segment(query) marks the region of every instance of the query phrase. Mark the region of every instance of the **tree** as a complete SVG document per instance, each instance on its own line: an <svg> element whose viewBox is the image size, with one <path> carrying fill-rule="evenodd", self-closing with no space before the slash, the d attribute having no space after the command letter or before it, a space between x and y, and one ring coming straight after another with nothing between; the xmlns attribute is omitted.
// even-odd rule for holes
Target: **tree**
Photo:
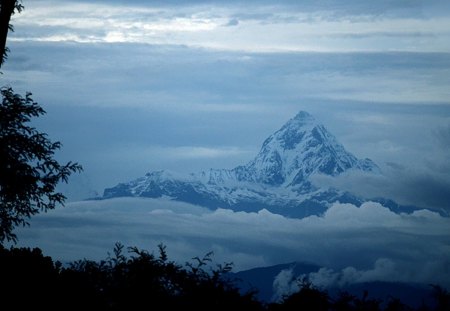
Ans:
<svg viewBox="0 0 450 311"><path fill-rule="evenodd" d="M305 279L299 281L300 290L285 298L281 306L281 310L310 310L325 311L329 310L330 304L329 296L327 292L313 286L310 282Z"/></svg>
<svg viewBox="0 0 450 311"><path fill-rule="evenodd" d="M60 142L51 142L45 134L28 125L32 118L45 114L44 109L31 99L31 93L27 93L25 98L13 92L12 88L4 86L1 90L2 101L0 107L0 243L6 240L17 242L17 238L13 231L14 227L28 225L27 219L41 211L46 211L50 209L54 209L57 204L64 204L65 196L54 189L59 182L67 182L70 174L74 172L80 172L83 168L77 163L69 162L63 165L59 164L54 158L54 152L62 147Z"/></svg>
<svg viewBox="0 0 450 311"><path fill-rule="evenodd" d="M432 289L432 295L436 302L436 310L439 311L446 311L450 310L450 292L449 292L444 288L438 285L431 285Z"/></svg>
<svg viewBox="0 0 450 311"><path fill-rule="evenodd" d="M0 63L0 67L2 66L7 57L8 52L8 48L6 47L6 43L7 35L9 30L13 31L13 27L10 23L10 18L16 11L20 13L24 8L20 0L1 0L0 3L0 57L1 55Z"/></svg>
<svg viewBox="0 0 450 311"><path fill-rule="evenodd" d="M27 125L31 118L45 114L44 109L31 99L31 93L27 93L25 98L13 92L12 87L4 87L1 89L2 101L0 107L0 244L6 240L16 242L17 238L12 229L19 225L28 225L27 219L41 211L52 209L58 204L63 204L66 198L63 194L56 191L56 186L60 181L67 182L70 174L82 170L80 164L69 162L63 166L53 158L55 150L61 149L61 142L50 142L45 133L41 133L34 128ZM6 46L6 41L9 30L14 31L9 19L16 12L21 12L24 8L20 0L0 0L0 68L6 59L8 50Z"/></svg>

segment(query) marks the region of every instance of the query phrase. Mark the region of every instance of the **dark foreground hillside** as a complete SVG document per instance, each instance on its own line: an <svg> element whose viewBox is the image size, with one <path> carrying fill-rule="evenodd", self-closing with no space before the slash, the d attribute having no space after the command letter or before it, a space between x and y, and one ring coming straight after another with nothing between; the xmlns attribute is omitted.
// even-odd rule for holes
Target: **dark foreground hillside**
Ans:
<svg viewBox="0 0 450 311"><path fill-rule="evenodd" d="M41 249L17 248L6 249L0 245L0 310L122 310L138 309L143 310L319 310L384 310L388 311L403 310L413 310L392 296L388 301L372 299L366 293L361 297L356 297L348 293L340 293L332 297L325 291L317 289L306 281L301 284L300 290L276 304L264 304L257 300L254 292L241 293L235 282L228 276L231 269L231 264L213 265L210 253L202 258L194 258L183 266L168 260L164 245L159 245L159 256L136 248L128 248L128 255L124 254L123 246L117 243L114 251L104 260L97 262L86 260L77 261L65 266L42 254ZM450 311L450 294L442 288L433 286L434 298L432 305L424 305L416 310Z"/></svg>

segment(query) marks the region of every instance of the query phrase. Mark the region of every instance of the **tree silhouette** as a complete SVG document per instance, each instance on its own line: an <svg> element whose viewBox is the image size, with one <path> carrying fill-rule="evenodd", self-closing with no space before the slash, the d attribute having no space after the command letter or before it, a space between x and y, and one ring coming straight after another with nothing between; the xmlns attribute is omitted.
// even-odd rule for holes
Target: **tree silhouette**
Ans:
<svg viewBox="0 0 450 311"><path fill-rule="evenodd" d="M2 66L7 57L8 52L8 48L6 46L6 42L8 31L14 31L13 27L10 23L10 18L16 11L20 13L24 8L20 0L1 0L0 3L0 57L1 55L0 63L0 67Z"/></svg>
<svg viewBox="0 0 450 311"><path fill-rule="evenodd" d="M263 310L261 303L256 301L252 293L242 295L229 279L221 276L229 272L229 264L221 265L208 271L211 262L209 254L200 260L194 259L194 263L188 264L184 267L168 259L164 245L159 246L159 257L135 247L127 248L132 257L123 255L123 245L117 243L113 255L100 262L81 260L73 263L67 268L62 269L60 276L60 287L63 291L57 295L62 301L70 301L70 306L82 309L130 310L135 309L166 310Z"/></svg>
<svg viewBox="0 0 450 311"><path fill-rule="evenodd" d="M284 298L282 302L278 304L273 304L269 306L269 310L307 310L328 311L331 305L329 297L327 292L319 289L312 285L307 279L302 279L298 280L300 289L296 292Z"/></svg>
<svg viewBox="0 0 450 311"><path fill-rule="evenodd" d="M316 287L307 281L303 281L298 292L284 298L283 302L266 305L256 300L253 292L242 294L227 274L231 268L229 264L213 266L210 253L203 257L192 258L192 262L183 266L169 260L164 245L159 245L159 256L134 247L128 248L129 255L125 254L123 244L116 243L114 250L106 259L98 261L86 260L79 260L64 266L43 255L40 249L14 248L7 249L0 245L0 310L131 310L135 309L150 310L229 310L270 311L287 310L362 311L413 311L449 311L449 294L447 290L437 285L432 285L433 302L431 307L424 304L420 308L413 309L394 297L384 301L369 298L367 291L360 298L345 292L341 293L333 298L329 296L327 291Z"/></svg>
<svg viewBox="0 0 450 311"><path fill-rule="evenodd" d="M12 232L17 225L27 225L27 219L41 211L52 209L58 204L63 204L66 198L63 194L54 190L59 182L67 182L70 174L82 170L80 164L69 162L63 166L54 159L55 150L60 149L62 143L50 141L45 133L40 132L28 125L32 118L45 114L45 110L32 100L31 93L27 93L25 97L15 93L11 87L2 87L1 92L2 100L0 106L0 244L6 240L16 242L18 237ZM7 57L6 39L9 30L14 30L9 20L15 12L21 12L24 8L20 0L0 0L0 68Z"/></svg>
<svg viewBox="0 0 450 311"><path fill-rule="evenodd" d="M59 264L54 264L51 258L43 255L40 249L18 248L5 249L0 244L0 310L35 310L36 306L43 306L47 307L54 302L53 295L58 288L57 284L59 269Z"/></svg>
<svg viewBox="0 0 450 311"><path fill-rule="evenodd" d="M438 285L431 285L431 286L433 290L432 294L437 304L436 306L436 310L439 311L449 311L450 309L450 293L444 288Z"/></svg>
<svg viewBox="0 0 450 311"><path fill-rule="evenodd" d="M11 87L1 88L2 101L0 105L0 243L6 240L16 242L17 238L13 231L16 226L28 224L27 219L41 211L52 209L58 204L63 204L66 198L63 194L56 191L56 185L60 182L67 182L70 174L83 169L78 163L69 162L63 166L54 159L54 152L62 147L60 142L53 142L48 139L47 134L40 132L28 125L32 118L45 114L45 110L32 100L31 93L27 93L25 97L15 94Z"/></svg>

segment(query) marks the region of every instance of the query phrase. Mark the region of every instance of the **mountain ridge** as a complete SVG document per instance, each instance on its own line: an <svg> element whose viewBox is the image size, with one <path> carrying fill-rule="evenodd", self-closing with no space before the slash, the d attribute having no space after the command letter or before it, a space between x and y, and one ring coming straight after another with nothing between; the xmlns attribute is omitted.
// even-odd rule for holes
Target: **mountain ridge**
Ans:
<svg viewBox="0 0 450 311"><path fill-rule="evenodd" d="M313 174L322 174L334 176L354 170L377 174L381 173L379 167L370 159L359 159L345 149L331 133L311 115L301 110L296 116L287 121L284 125L265 140L256 156L246 164L237 166L232 169L211 169L179 177L165 170L149 172L144 176L126 183L120 183L114 187L105 189L102 199L125 196L158 198L164 196L176 200L199 205L212 209L227 208L237 211L253 212L264 209L290 217L305 217L313 214L318 215L327 210L333 202L351 203L359 206L365 200L348 192L332 188L322 189L314 186L310 179ZM393 209L399 209L398 205L391 201Z"/></svg>

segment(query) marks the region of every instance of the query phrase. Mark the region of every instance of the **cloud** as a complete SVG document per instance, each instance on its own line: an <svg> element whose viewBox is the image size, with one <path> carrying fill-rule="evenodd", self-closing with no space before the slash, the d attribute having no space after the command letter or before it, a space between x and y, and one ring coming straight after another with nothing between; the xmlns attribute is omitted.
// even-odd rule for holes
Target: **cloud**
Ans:
<svg viewBox="0 0 450 311"><path fill-rule="evenodd" d="M312 177L312 181L316 186L323 187L330 187L348 191L354 194L367 198L387 198L395 201L400 204L425 208L434 209L448 215L450 212L450 207L448 203L450 200L450 174L445 171L439 172L435 170L426 169L422 167L406 167L393 163L383 169L382 174L374 175L361 172L351 172L334 177L322 175L317 175Z"/></svg>
<svg viewBox="0 0 450 311"><path fill-rule="evenodd" d="M339 287L343 287L351 284L378 281L386 281L409 282L413 281L407 273L402 273L403 267L396 265L392 260L381 258L376 260L372 269L364 270L359 270L352 267L347 267L337 272L332 269L325 268L321 268L318 272L314 272L307 275L302 275L315 285L322 288Z"/></svg>
<svg viewBox="0 0 450 311"><path fill-rule="evenodd" d="M296 277L293 272L293 268L288 269L281 270L274 279L273 284L273 296L270 301L279 302L286 296L288 296L298 291L299 287Z"/></svg>
<svg viewBox="0 0 450 311"><path fill-rule="evenodd" d="M251 154L251 152L237 147L227 147L223 146L219 147L197 146L177 146L173 147L167 146L154 146L126 145L123 150L113 150L117 154L110 153L105 157L108 161L108 157L117 158L114 160L119 162L129 152L137 153L141 157L141 161L145 159L160 158L164 158L169 161L174 161L186 159L200 160L209 159L221 159Z"/></svg>
<svg viewBox="0 0 450 311"><path fill-rule="evenodd" d="M404 266L386 258L378 258L372 267L366 270L362 269L357 269L351 266L346 267L338 271L324 267L320 268L317 272L313 272L297 276L293 274L293 269L282 270L275 278L273 282L273 287L274 295L271 301L280 301L284 296L289 295L298 291L300 287L299 282L306 280L310 282L314 285L322 289L337 288L342 288L354 284L372 282L376 281L417 283L417 275L411 274L412 267ZM444 271L447 269L444 262L431 262L426 264L427 267L422 270L426 271ZM437 278L442 282L446 283L445 278Z"/></svg>
<svg viewBox="0 0 450 311"><path fill-rule="evenodd" d="M235 26L239 25L239 20L235 18L233 18L229 20L224 26Z"/></svg>
<svg viewBox="0 0 450 311"><path fill-rule="evenodd" d="M434 18L425 18L418 7L414 6L411 11L405 7L389 4L365 6L356 4L351 1L341 6L331 5L325 1L321 3L296 6L290 3L276 4L269 2L257 5L251 3L187 2L180 5L142 4L125 6L117 3L96 2L92 3L72 1L63 2L37 1L27 5L27 9L13 21L19 30L17 35L11 36L11 40L56 41L70 41L86 43L99 43L103 42L118 43L141 43L161 45L169 44L229 51L264 52L309 51L347 52L352 51L420 51L424 52L449 51L448 44L450 17L434 12ZM426 8L434 6L430 3ZM400 8L401 12L393 10Z"/></svg>
<svg viewBox="0 0 450 311"><path fill-rule="evenodd" d="M401 103L407 105L427 105L448 104L449 95L447 86L450 82L448 71L449 60L447 54L377 53L372 54L350 53L346 54L288 53L281 55L239 52L222 52L188 48L181 46L162 46L135 44L91 44L18 42L10 44L11 55L4 68L7 79L14 81L14 85L33 90L48 102L66 105L143 108L181 113L196 111L254 113L273 105L306 105L310 102L360 102L366 104L382 103L386 106ZM52 61L47 62L50 54Z"/></svg>
<svg viewBox="0 0 450 311"><path fill-rule="evenodd" d="M441 126L437 128L434 132L435 137L440 147L446 151L446 152L450 151L450 143L449 145L450 139L450 125L446 126Z"/></svg>
<svg viewBox="0 0 450 311"><path fill-rule="evenodd" d="M302 219L291 219L262 210L257 213L234 212L226 209L209 210L188 204L162 199L142 199L123 198L114 200L74 202L67 206L33 218L31 227L18 230L20 245L39 246L48 254L64 261L77 259L83 257L98 259L104 257L117 240L127 245L136 245L153 251L160 242L167 245L170 257L180 263L213 250L217 262L234 262L236 270L296 261L314 263L332 270L324 270L317 275L317 281L326 272L331 275L361 271L356 274L355 280L383 279L448 284L449 272L446 268L449 263L449 231L450 219L424 209L410 215L393 213L379 204L368 202L359 207L348 204L334 204L322 217L314 216ZM397 273L388 273L390 268Z"/></svg>

